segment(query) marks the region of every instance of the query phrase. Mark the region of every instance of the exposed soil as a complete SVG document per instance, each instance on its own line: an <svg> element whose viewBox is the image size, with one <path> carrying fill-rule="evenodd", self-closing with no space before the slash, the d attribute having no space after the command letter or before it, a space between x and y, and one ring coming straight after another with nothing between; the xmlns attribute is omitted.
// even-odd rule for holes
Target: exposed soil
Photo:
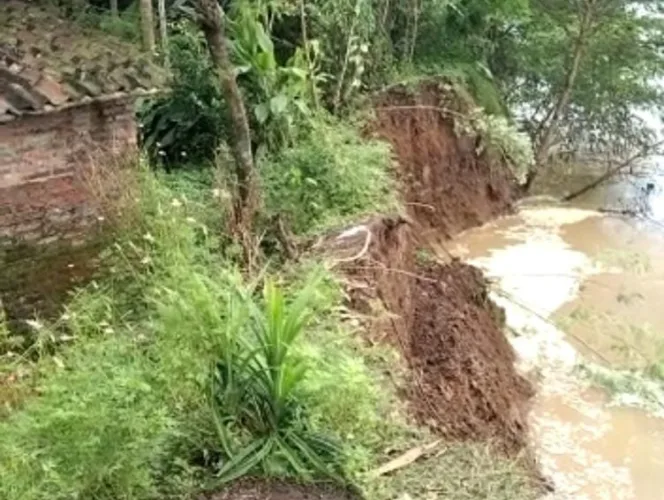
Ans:
<svg viewBox="0 0 664 500"><path fill-rule="evenodd" d="M503 312L488 299L487 286L479 270L456 261L423 263L416 256L418 249L511 210L516 193L515 183L508 168L487 153L477 155L476 138L457 134L454 117L466 112L468 104L454 95L451 85L430 81L416 90L399 86L378 97L376 131L392 143L400 168L398 176L408 208L410 221L399 218L378 219L369 224L374 238L366 256L347 265L351 303L356 308L377 318L369 327L371 341L384 340L398 346L408 362L411 373L407 391L414 417L449 439L490 441L506 454L515 455L525 447L527 438L526 419L527 403L533 392L528 382L516 373L513 365L515 356L503 332Z"/></svg>
<svg viewBox="0 0 664 500"><path fill-rule="evenodd" d="M485 149L478 155L482 139L462 130L463 116L468 114L471 104L451 84L439 81L432 81L413 88L403 85L394 87L377 97L374 131L391 143L399 164L398 179L411 217L418 225L419 236L450 237L464 229L478 225L510 210L517 191L513 176L508 168Z"/></svg>
<svg viewBox="0 0 664 500"><path fill-rule="evenodd" d="M234 485L227 490L206 497L202 497L197 500L350 500L357 499L358 497L338 488L321 485L301 485L289 483L247 480Z"/></svg>
<svg viewBox="0 0 664 500"><path fill-rule="evenodd" d="M405 394L416 419L448 439L491 442L499 451L515 457L527 444L526 414L528 401L533 392L529 383L517 373L514 367L515 355L503 332L504 312L489 300L486 282L478 269L454 260L446 264L437 262L419 263L415 256L416 245L412 226L401 219L379 219L370 224L374 242L367 256L345 266L349 278L348 290L353 308L375 318L368 328L370 342L390 342L399 348L409 365L410 373Z"/></svg>
<svg viewBox="0 0 664 500"><path fill-rule="evenodd" d="M418 273L427 279L419 279L413 292L413 319L405 353L408 359L413 379L410 389L412 408L418 419L450 438L487 440L498 444L500 448L510 454L520 451L526 444L525 403L533 393L531 386L514 371L514 353L501 328L503 324L503 312L488 299L485 280L478 269L456 261L444 266L429 264L418 268Z"/></svg>

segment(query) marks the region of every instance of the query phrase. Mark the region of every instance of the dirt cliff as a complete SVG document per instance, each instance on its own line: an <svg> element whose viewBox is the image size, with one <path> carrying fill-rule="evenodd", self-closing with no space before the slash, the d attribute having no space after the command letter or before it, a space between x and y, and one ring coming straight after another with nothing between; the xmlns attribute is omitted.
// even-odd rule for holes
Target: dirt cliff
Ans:
<svg viewBox="0 0 664 500"><path fill-rule="evenodd" d="M478 154L475 144L478 138L459 130L459 121L470 105L454 93L452 86L443 82L427 82L416 88L397 86L377 97L374 132L392 143L398 166L397 172L408 217L379 218L371 223L372 243L364 257L345 266L353 284L350 293L354 307L367 313L377 303L392 314L383 314L370 326L372 340L386 340L398 346L410 367L408 396L414 417L447 438L491 441L502 451L513 456L526 446L526 405L533 392L530 386L514 369L514 354L503 332L503 313L488 298L487 285L479 270L453 259L422 259L419 253L432 242L447 238L462 230L482 223L511 210L516 193L516 185L508 167L486 153Z"/></svg>

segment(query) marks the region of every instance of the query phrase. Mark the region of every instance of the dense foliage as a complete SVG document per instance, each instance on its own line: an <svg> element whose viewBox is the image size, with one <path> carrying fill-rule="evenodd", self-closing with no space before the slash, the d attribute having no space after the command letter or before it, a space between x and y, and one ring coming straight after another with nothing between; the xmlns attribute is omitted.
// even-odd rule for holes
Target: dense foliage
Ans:
<svg viewBox="0 0 664 500"><path fill-rule="evenodd" d="M310 131L294 145L265 158L261 163L261 171L266 194L266 206L268 215L282 214L294 231L299 233L319 230L325 227L381 209L387 210L396 206L395 195L391 180L391 158L388 145L381 141L362 139L354 126L333 120L320 118L312 121Z"/></svg>

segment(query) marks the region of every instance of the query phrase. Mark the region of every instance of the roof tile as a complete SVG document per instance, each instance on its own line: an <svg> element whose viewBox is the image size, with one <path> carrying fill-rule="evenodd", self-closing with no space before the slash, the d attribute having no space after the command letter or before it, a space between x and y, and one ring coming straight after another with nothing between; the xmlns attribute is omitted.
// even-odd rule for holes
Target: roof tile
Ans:
<svg viewBox="0 0 664 500"><path fill-rule="evenodd" d="M55 10L23 0L0 0L2 4L7 3L8 16L0 20L0 124L26 113L38 113L115 93L138 94L163 86L166 76L165 71L148 60L136 47L102 32L88 32L72 22L59 18ZM29 24L40 27L31 30Z"/></svg>

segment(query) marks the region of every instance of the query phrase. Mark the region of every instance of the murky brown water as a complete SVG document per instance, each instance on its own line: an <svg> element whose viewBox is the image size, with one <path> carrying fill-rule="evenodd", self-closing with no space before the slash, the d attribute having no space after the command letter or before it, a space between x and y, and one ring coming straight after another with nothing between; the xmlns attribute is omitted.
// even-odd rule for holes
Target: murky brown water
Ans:
<svg viewBox="0 0 664 500"><path fill-rule="evenodd" d="M643 368L664 357L664 177L656 177L635 183L623 181L592 192L571 206L524 207L519 214L467 232L454 241L453 251L483 268L496 282L496 300L506 309L508 326L516 333L512 341L519 356L519 366L538 382L539 389L531 416L533 440L544 473L552 478L557 490L550 498L664 500L664 408L650 405L648 410L616 405L611 396L578 372L578 367L590 364L606 369ZM597 213L595 209L609 207L620 210L642 203L647 182L655 183L647 198L648 220L626 219L615 214ZM640 402L638 395L627 395L622 401Z"/></svg>

